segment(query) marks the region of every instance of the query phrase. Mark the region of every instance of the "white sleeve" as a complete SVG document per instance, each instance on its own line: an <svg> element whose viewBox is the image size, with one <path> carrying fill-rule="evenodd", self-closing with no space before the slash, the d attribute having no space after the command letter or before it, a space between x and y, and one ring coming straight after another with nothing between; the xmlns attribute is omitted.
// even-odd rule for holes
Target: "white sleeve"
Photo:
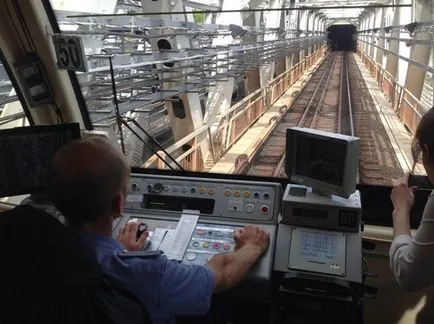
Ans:
<svg viewBox="0 0 434 324"><path fill-rule="evenodd" d="M392 242L389 253L390 259L390 264L395 276L397 282L407 290L412 291L420 289L434 283L434 200L432 192L428 199L419 228L413 238L408 235L401 235L396 237Z"/></svg>

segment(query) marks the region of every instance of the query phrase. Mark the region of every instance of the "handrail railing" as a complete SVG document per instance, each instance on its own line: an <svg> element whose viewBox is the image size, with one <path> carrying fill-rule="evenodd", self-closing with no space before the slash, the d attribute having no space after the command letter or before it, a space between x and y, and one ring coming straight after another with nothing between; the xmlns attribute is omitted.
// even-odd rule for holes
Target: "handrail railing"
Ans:
<svg viewBox="0 0 434 324"><path fill-rule="evenodd" d="M363 62L371 73L375 78L378 84L385 94L391 103L393 108L397 113L400 118L413 135L415 134L417 126L422 116L429 108L425 104L406 88L402 85L392 76L390 72L384 69L381 64L375 61L359 47L358 51L357 51Z"/></svg>

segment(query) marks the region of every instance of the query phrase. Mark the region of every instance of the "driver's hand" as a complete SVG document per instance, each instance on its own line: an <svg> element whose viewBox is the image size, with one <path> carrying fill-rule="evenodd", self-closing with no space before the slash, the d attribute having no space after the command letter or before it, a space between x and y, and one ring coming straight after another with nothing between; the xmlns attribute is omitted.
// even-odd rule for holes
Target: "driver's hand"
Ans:
<svg viewBox="0 0 434 324"><path fill-rule="evenodd" d="M148 231L143 232L137 240L137 233L140 223L136 222L131 222L126 224L121 227L118 233L117 240L124 246L127 251L141 251L143 248L147 237L149 233Z"/></svg>
<svg viewBox="0 0 434 324"><path fill-rule="evenodd" d="M258 248L261 254L263 254L267 251L269 244L269 234L262 229L256 226L249 225L242 229L237 229L234 234L234 238L236 245L236 249L240 249L245 245L250 245L254 246Z"/></svg>

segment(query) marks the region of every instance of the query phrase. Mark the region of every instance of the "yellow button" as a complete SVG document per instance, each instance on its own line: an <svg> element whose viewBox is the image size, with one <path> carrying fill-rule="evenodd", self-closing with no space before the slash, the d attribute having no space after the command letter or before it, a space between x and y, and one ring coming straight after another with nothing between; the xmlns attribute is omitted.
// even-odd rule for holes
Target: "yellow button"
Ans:
<svg viewBox="0 0 434 324"><path fill-rule="evenodd" d="M209 188L208 191L209 196L210 195L214 195L215 193L215 189L213 188Z"/></svg>
<svg viewBox="0 0 434 324"><path fill-rule="evenodd" d="M202 194L203 194L207 191L206 190L204 187L200 187L202 188L199 188L199 192Z"/></svg>
<svg viewBox="0 0 434 324"><path fill-rule="evenodd" d="M230 196L232 192L230 191L232 190L226 190L224 193L225 196Z"/></svg>
<svg viewBox="0 0 434 324"><path fill-rule="evenodd" d="M208 248L209 246L209 242L204 242L202 245L203 248Z"/></svg>
<svg viewBox="0 0 434 324"><path fill-rule="evenodd" d="M234 192L234 196L236 197L240 197L240 190L239 192L238 190Z"/></svg>
<svg viewBox="0 0 434 324"><path fill-rule="evenodd" d="M245 191L244 193L244 197L247 198L249 198L251 195L249 191Z"/></svg>

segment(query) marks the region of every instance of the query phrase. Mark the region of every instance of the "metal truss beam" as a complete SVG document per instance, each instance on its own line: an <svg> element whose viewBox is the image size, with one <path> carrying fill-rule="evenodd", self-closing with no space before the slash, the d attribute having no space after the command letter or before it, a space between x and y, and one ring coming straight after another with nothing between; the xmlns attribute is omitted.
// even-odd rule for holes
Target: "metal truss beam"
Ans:
<svg viewBox="0 0 434 324"><path fill-rule="evenodd" d="M206 10L196 11L158 12L138 13L116 14L88 14L68 15L67 18L77 18L116 17L149 16L172 15L181 15L199 13L209 14L216 13L246 13L257 12L286 11L309 10L313 11L318 10L352 9L364 9L387 8L411 7L411 4L374 4L372 5L358 5L354 6L350 5L328 6L301 6L297 7L275 8L257 8L237 10Z"/></svg>

